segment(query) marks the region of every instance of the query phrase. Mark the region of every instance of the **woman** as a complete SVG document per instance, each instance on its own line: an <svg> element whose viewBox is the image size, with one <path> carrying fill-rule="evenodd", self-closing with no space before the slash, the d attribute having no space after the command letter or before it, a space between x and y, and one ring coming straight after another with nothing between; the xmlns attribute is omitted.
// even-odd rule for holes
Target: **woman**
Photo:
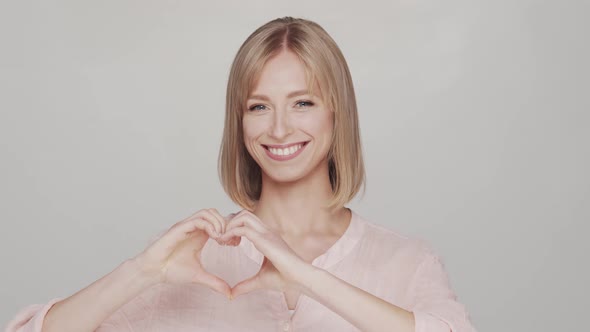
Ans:
<svg viewBox="0 0 590 332"><path fill-rule="evenodd" d="M221 181L228 195L245 210L224 217L216 209L205 209L174 225L138 255L124 262L112 272L70 297L24 308L8 326L8 331L290 331L474 331L464 306L457 301L441 261L426 243L411 239L367 221L345 206L364 184L364 171L353 85L346 62L336 44L320 26L310 21L286 17L271 21L255 31L242 45L232 65L227 90L225 126L219 161Z"/></svg>

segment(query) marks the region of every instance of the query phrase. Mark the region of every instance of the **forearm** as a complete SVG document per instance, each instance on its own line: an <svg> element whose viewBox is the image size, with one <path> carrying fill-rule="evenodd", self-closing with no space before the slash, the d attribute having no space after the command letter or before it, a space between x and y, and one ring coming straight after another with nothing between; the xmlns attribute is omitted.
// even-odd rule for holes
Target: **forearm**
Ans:
<svg viewBox="0 0 590 332"><path fill-rule="evenodd" d="M388 331L413 332L415 328L413 313L405 310L342 280L325 270L309 265L305 269L300 280L301 291L307 296L314 299L339 315L362 331Z"/></svg>
<svg viewBox="0 0 590 332"><path fill-rule="evenodd" d="M122 263L114 270L80 291L52 306L45 318L42 330L44 332L91 332L96 330L99 325L126 303L138 295L144 290L156 284L157 280L141 270L134 260L129 259Z"/></svg>

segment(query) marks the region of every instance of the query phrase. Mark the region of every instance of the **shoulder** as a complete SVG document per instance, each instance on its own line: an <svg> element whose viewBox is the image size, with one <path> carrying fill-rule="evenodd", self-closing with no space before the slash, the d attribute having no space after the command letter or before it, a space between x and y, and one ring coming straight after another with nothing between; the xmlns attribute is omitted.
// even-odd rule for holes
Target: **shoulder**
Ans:
<svg viewBox="0 0 590 332"><path fill-rule="evenodd" d="M364 231L361 240L361 245L367 248L374 253L376 257L383 257L383 259L390 259L394 257L402 260L413 265L419 264L430 257L436 255L432 246L426 239L416 236L408 236L401 231L393 227L377 223L366 219L353 211L358 221L364 225Z"/></svg>

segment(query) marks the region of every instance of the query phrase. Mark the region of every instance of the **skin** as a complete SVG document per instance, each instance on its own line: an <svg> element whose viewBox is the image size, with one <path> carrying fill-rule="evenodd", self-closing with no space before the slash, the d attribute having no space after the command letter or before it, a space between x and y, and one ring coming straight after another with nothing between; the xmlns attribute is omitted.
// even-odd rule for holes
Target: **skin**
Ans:
<svg viewBox="0 0 590 332"><path fill-rule="evenodd" d="M244 210L230 219L224 233L217 239L221 244L243 236L247 237L265 257L260 270L256 275L235 285L231 292L232 298L259 289L272 289L284 292L288 306L293 309L301 292L323 304L363 331L415 331L414 314L356 287L311 264L314 258L322 254L344 233L350 222L351 212L347 207L331 211L324 207L331 196L327 155L330 148L334 113L326 107L320 96L292 93L307 90L304 66L293 52L285 50L265 63L260 77L248 100L243 119L244 142L249 153L262 169L262 191L260 200L252 211ZM277 161L268 156L264 146L289 143L308 142L301 153L289 161Z"/></svg>
<svg viewBox="0 0 590 332"><path fill-rule="evenodd" d="M244 115L243 128L246 148L263 170L261 199L252 211L244 210L237 214L224 217L215 209L204 209L173 225L139 254L123 263L110 273L69 297L54 304L47 313L42 328L43 332L68 332L93 331L123 305L157 283L199 283L225 295L230 299L258 289L272 289L283 292L288 306L293 308L302 293L327 307L362 331L391 331L410 332L415 330L414 317L412 313L372 295L311 264L314 258L322 254L340 238L350 223L351 213L346 207L331 212L324 208L331 194L326 156L331 142L333 112L325 108L320 96L303 95L288 97L292 92L307 88L303 65L291 52L283 52L267 62L252 94L267 97L248 100L248 106L259 105ZM201 263L201 250L210 237L223 245L238 245L245 235L265 257L258 273L252 277L238 283L232 288L223 280L205 270ZM295 159L279 162L268 157L262 145L301 142L308 142L304 149Z"/></svg>

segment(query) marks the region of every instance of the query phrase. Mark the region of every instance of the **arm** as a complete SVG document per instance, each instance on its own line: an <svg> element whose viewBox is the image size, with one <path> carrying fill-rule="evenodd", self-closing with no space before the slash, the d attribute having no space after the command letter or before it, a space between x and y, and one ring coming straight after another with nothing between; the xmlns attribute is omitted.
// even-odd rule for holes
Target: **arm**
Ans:
<svg viewBox="0 0 590 332"><path fill-rule="evenodd" d="M65 332L70 331L95 331L100 324L126 303L157 282L155 278L151 278L141 270L133 259L124 262L111 272L95 282L66 299L55 304L47 314L42 331L47 332L61 331Z"/></svg>
<svg viewBox="0 0 590 332"><path fill-rule="evenodd" d="M128 323L123 312L117 311L145 290L159 283L196 283L204 285L229 297L231 290L226 282L204 270L200 261L200 253L210 236L216 237L215 231L220 232L224 226L225 220L215 209L203 209L178 222L155 238L151 239L148 247L140 254L123 262L113 271L63 301L53 300L41 308L37 305L24 308L8 326L6 332L94 332L97 328L101 331L120 331L120 322ZM141 306L136 310L143 310Z"/></svg>
<svg viewBox="0 0 590 332"><path fill-rule="evenodd" d="M408 289L410 296L410 311L390 303L359 288L305 261L294 252L276 231L271 230L249 211L243 210L229 222L226 231L219 239L222 243L228 241L234 237L247 237L264 256L260 271L255 275L235 285L231 291L234 297L259 289L275 289L283 291L287 288L296 288L304 294L322 304L361 330L366 331L435 332L466 332L473 330L467 319L467 314L463 307L456 301L447 279L446 273L438 260L427 250L415 273Z"/></svg>
<svg viewBox="0 0 590 332"><path fill-rule="evenodd" d="M344 281L324 270L308 264L303 270L301 281L301 290L305 295L314 299L333 311L358 328L363 331L388 331L411 332L415 331L413 313L405 310Z"/></svg>
<svg viewBox="0 0 590 332"><path fill-rule="evenodd" d="M361 330L366 331L389 331L410 332L414 331L414 325L412 313L385 301L336 277L328 272L305 261L293 251L278 233L260 221L256 215L246 210L242 210L229 221L225 232L219 240L223 243L228 241L235 237L247 237L264 256L260 271L255 275L236 284L232 290L232 295L236 297L260 288L283 290L291 287L296 288L302 293L327 307Z"/></svg>
<svg viewBox="0 0 590 332"><path fill-rule="evenodd" d="M448 276L442 263L436 255L429 253L417 269L408 291L411 312L388 302L342 280L328 272L311 265L305 265L299 278L301 290L303 293L321 303L363 331L447 332L474 332L475 328L471 324L465 307L460 303L450 286Z"/></svg>
<svg viewBox="0 0 590 332"><path fill-rule="evenodd" d="M100 279L66 299L57 298L42 306L38 305L29 306L21 311L6 327L6 332L51 332L55 331L68 332L94 331L123 305L138 295L144 290L156 283L156 279L143 272L132 258L122 263L114 270Z"/></svg>
<svg viewBox="0 0 590 332"><path fill-rule="evenodd" d="M54 304L63 299L60 297L51 299L48 303L42 304L32 304L18 311L18 312L8 323L5 328L4 332L36 332L41 331L41 325L48 311Z"/></svg>
<svg viewBox="0 0 590 332"><path fill-rule="evenodd" d="M457 297L451 287L448 275L440 258L430 250L429 250L425 258L416 270L413 280L408 290L408 302L410 303L416 319L416 332L437 331L468 332L474 332L475 328L470 321L469 315L464 305L457 301Z"/></svg>

